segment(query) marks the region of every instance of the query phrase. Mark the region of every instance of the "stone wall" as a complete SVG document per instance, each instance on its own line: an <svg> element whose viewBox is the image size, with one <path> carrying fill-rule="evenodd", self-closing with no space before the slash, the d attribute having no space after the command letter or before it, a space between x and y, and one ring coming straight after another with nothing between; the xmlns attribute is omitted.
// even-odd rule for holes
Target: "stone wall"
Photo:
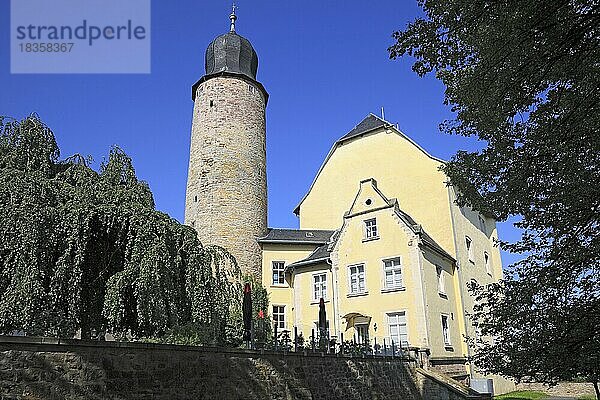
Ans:
<svg viewBox="0 0 600 400"><path fill-rule="evenodd" d="M515 390L523 390L543 392L553 396L568 397L572 397L577 398L583 396L595 396L595 391L592 383L559 382L561 383L551 387L540 383L518 383Z"/></svg>
<svg viewBox="0 0 600 400"><path fill-rule="evenodd" d="M456 400L487 398L473 395L468 389L442 376L416 368L401 360L348 358L317 354L312 355L288 354L212 348L133 343L95 342L72 340L0 337L0 398L8 400L64 399L91 400L107 399L124 400L153 399L157 400L192 399L377 399Z"/></svg>
<svg viewBox="0 0 600 400"><path fill-rule="evenodd" d="M467 381L468 375L466 367L466 359L462 357L456 357L454 358L451 357L447 358L430 358L429 361L431 365L431 368L435 370L451 377L457 380L465 382Z"/></svg>
<svg viewBox="0 0 600 400"><path fill-rule="evenodd" d="M230 76L220 76L209 79L197 86L192 125L190 156L186 194L185 223L195 228L202 243L222 246L231 252L244 272L254 274L257 279L261 280L261 251L256 239L266 234L267 216L265 96L251 80Z"/></svg>

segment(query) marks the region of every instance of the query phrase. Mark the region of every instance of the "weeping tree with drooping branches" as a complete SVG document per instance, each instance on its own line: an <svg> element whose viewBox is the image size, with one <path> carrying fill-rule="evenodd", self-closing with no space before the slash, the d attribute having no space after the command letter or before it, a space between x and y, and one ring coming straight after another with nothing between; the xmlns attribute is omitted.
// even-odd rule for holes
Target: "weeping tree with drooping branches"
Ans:
<svg viewBox="0 0 600 400"><path fill-rule="evenodd" d="M130 158L119 147L114 147L98 172L89 167L90 160L77 155L62 160L53 132L34 114L20 121L0 116L0 333L23 331L29 335L71 336L80 330L83 338L93 333L111 332L120 337L159 337L181 326L192 326L202 331L203 342L221 343L227 339L227 326L233 324L241 306L240 272L234 258L222 248L201 245L193 229L156 210L151 192L147 184L137 178Z"/></svg>

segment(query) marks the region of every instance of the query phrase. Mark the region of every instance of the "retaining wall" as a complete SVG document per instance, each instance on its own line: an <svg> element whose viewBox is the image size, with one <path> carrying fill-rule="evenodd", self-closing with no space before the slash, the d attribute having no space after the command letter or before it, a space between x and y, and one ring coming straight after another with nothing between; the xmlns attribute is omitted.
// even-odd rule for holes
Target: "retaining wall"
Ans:
<svg viewBox="0 0 600 400"><path fill-rule="evenodd" d="M46 400L61 399L93 400L100 399L130 400L147 399L160 400L191 399L392 399L442 400L485 399L456 382L430 371L425 371L399 359L363 358L351 358L317 354L288 354L215 348L135 343L102 342L40 338L0 337L0 399L42 399Z"/></svg>

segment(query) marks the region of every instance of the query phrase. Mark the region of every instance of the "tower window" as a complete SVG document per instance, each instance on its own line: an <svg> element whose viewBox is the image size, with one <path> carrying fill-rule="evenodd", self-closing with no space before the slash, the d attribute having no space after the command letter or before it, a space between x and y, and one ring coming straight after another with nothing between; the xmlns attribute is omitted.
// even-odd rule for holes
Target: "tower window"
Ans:
<svg viewBox="0 0 600 400"><path fill-rule="evenodd" d="M214 107L214 101L212 100L210 100L210 107Z"/></svg>
<svg viewBox="0 0 600 400"><path fill-rule="evenodd" d="M198 200L197 195L195 195L194 198L194 202L197 202Z"/></svg>

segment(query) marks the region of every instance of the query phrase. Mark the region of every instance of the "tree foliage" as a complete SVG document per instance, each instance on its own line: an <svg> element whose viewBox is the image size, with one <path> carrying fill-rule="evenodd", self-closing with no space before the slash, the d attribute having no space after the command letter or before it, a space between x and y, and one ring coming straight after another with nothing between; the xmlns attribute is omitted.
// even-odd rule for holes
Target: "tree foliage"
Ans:
<svg viewBox="0 0 600 400"><path fill-rule="evenodd" d="M156 337L182 326L202 327L204 340L216 343L226 340L226 327L241 305L240 273L234 258L219 247L202 247L194 231L155 209L153 198L147 184L137 178L130 158L119 147L113 147L97 173L87 165L89 161L77 154L62 161L53 133L35 114L21 121L0 118L0 332L24 331L28 334L70 336L81 330L83 338L94 332L109 331L120 337Z"/></svg>
<svg viewBox="0 0 600 400"><path fill-rule="evenodd" d="M443 168L459 192L459 202L504 219L519 215L523 237L515 243L502 243L505 249L524 254L524 259L511 267L503 283L475 291L480 303L474 315L483 333L497 338L476 354L478 364L490 370L519 378L531 377L548 382L583 375L595 382L600 378L600 185L600 3L596 0L525 0L503 1L477 0L419 0L425 14L394 35L396 42L389 49L392 59L407 54L417 58L412 69L421 76L432 72L445 84L445 101L455 114L455 119L443 122L440 128L447 133L476 137L483 145L483 150L475 152L459 151Z"/></svg>

